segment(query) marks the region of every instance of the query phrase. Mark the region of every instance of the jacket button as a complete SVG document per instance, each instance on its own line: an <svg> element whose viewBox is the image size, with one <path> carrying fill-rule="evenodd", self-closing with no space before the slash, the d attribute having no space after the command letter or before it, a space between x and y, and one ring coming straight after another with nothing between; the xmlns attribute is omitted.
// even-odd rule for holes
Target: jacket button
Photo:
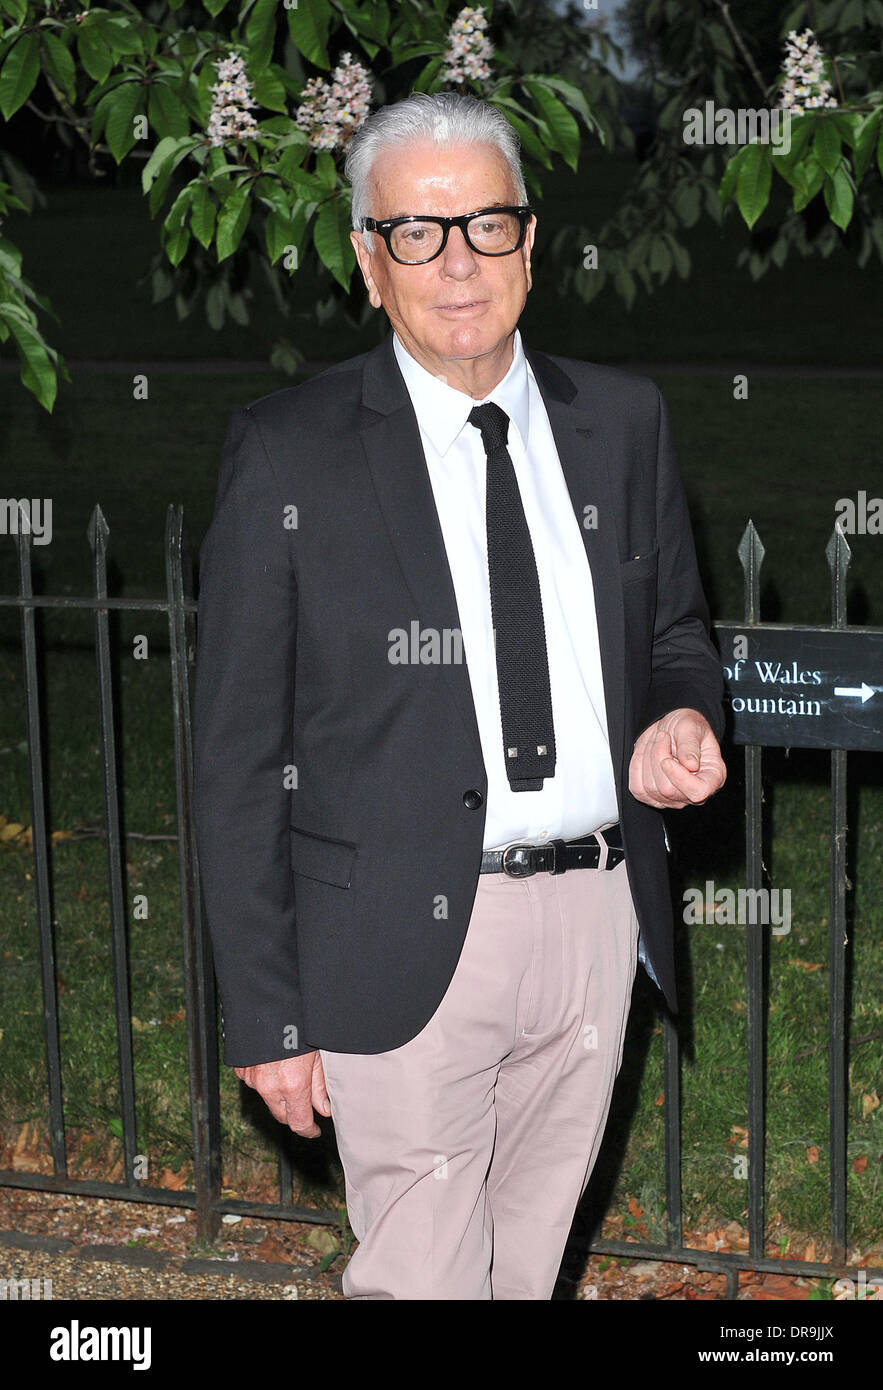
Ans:
<svg viewBox="0 0 883 1390"><path fill-rule="evenodd" d="M476 809L482 805L483 801L483 795L479 790L472 788L463 793L463 801L465 806L470 809Z"/></svg>

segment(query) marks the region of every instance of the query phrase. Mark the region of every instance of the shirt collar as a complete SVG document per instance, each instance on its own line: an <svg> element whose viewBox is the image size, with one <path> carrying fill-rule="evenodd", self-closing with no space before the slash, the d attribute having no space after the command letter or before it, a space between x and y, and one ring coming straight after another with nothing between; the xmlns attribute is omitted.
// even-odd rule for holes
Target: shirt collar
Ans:
<svg viewBox="0 0 883 1390"><path fill-rule="evenodd" d="M416 413L419 425L439 455L444 456L466 424L472 407L494 400L506 413L519 433L522 445L526 450L529 427L529 366L522 346L520 330L516 328L513 341L513 360L505 376L481 402L434 376L411 355L393 331L393 347Z"/></svg>

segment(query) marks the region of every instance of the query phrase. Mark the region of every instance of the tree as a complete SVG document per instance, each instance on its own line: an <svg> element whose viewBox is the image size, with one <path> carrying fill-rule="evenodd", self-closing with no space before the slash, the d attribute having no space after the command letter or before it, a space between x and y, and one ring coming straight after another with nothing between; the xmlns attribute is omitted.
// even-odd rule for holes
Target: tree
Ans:
<svg viewBox="0 0 883 1390"><path fill-rule="evenodd" d="M446 85L479 92L504 111L523 141L529 163L550 167L555 155L576 169L581 132L605 133L579 87L506 51L506 35L517 31L519 0L502 0L494 20L502 39L493 51L493 72L480 56L494 0L476 12L445 0L406 0L392 7L384 0L205 0L202 5L169 0L137 7L128 0L108 0L76 12L66 0L1 0L4 27L0 39L0 110L7 121L24 107L83 143L93 166L144 157L142 184L151 216L161 212L162 259L154 265L154 297L173 295L182 316L200 299L213 326L248 321L249 278L258 266L268 277L284 310L284 281L309 259L319 265L328 290L315 308L320 315L347 301L355 262L349 237L351 201L342 169L347 142L368 107L415 90L435 91ZM21 257L8 240L0 243L0 340L16 345L25 385L51 410L60 363L39 329L36 309L48 307L21 276ZM275 361L291 368L300 354L295 347L281 344ZM586 27L580 49L588 71L593 37ZM4 183L0 211L22 205ZM448 51L455 31L467 55ZM546 25L565 22L547 7ZM541 189L536 171L529 169L533 188Z"/></svg>
<svg viewBox="0 0 883 1390"><path fill-rule="evenodd" d="M575 172L586 135L610 147L631 141L623 117L622 85L613 68L620 52L600 21L573 0L564 13L549 0L488 0L480 9L461 8L456 0L207 0L152 0L138 7L128 0L0 0L0 112L8 122L23 111L85 148L93 170L140 159L149 215L159 217L161 250L153 266L154 298L173 297L180 316L201 302L212 326L248 321L252 277L264 273L287 313L286 282L307 262L317 267L324 287L312 315L348 312L356 322L365 311L349 236L352 208L343 165L347 144L367 110L416 90L467 89L500 107L520 137L529 187L541 197L541 171L560 158ZM711 99L729 110L778 100L779 73L768 25L758 58L722 0L636 0L628 12L632 34L645 26L656 116L655 137L618 212L595 237L583 227L563 227L553 241L562 291L590 299L608 282L629 303L638 290L691 271L682 233L704 215L720 220L728 200L735 200L750 230L769 207L764 224L753 232L744 256L753 275L782 262L791 250L828 252L842 240L864 266L874 249L883 259L883 214L880 203L883 138L880 57L870 49L870 30L883 19L883 0L808 0L783 18L782 31L811 19L836 77L839 107L795 116L788 155L758 137L698 145L686 141L686 113ZM63 364L41 333L39 314L49 307L22 275L22 256L7 238L0 238L0 342L15 346L25 385L51 410ZM23 206L24 173L8 160L0 192L0 214ZM281 342L274 363L292 370L302 355L294 343ZM791 195L790 209L770 197L774 172ZM587 241L597 241L596 260L583 259Z"/></svg>

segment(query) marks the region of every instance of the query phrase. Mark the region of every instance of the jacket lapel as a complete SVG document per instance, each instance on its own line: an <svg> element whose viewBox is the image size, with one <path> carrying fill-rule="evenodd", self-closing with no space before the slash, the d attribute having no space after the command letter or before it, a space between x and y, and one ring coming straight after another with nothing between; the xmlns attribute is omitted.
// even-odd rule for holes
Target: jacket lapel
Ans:
<svg viewBox="0 0 883 1390"><path fill-rule="evenodd" d="M414 409L393 350L393 339L391 331L382 343L367 354L364 369L362 402L370 413L361 429L362 443L389 534L414 602L414 612L402 615L403 628L415 617L423 628L442 632L461 628L454 587ZM441 666L483 768L483 756L466 661Z"/></svg>

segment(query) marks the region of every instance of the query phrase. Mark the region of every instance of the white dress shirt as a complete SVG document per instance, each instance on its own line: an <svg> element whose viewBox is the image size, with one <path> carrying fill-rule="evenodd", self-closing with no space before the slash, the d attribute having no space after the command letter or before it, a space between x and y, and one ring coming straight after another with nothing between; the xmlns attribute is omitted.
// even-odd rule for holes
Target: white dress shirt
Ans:
<svg viewBox="0 0 883 1390"><path fill-rule="evenodd" d="M394 333L394 350L415 410L458 606L464 658L469 675L488 782L484 849L500 848L514 841L541 844L554 838L572 839L617 822L618 812L607 725L592 577L578 520L566 484L545 406L516 328L510 369L484 400L496 402L509 416L508 444L531 537L539 577L550 675L556 754L555 777L544 779L542 790L513 793L506 776L488 575L486 531L486 456L480 432L467 419L477 400L440 380L415 360Z"/></svg>

